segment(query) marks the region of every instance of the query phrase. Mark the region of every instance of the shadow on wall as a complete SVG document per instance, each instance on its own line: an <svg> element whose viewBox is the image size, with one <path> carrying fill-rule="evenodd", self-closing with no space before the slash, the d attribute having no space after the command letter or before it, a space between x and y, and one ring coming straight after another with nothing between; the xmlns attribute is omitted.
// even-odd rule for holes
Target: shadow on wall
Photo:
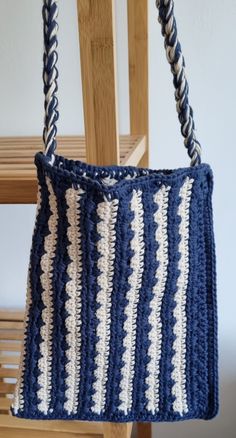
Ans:
<svg viewBox="0 0 236 438"><path fill-rule="evenodd" d="M227 378L221 378L220 395L220 410L218 416L214 419L210 421L200 421L202 420L180 422L178 423L165 423L153 424L153 438L189 438L187 437L196 438L213 438L218 437L231 438L235 438L236 418L235 400L236 388L236 380L227 380Z"/></svg>

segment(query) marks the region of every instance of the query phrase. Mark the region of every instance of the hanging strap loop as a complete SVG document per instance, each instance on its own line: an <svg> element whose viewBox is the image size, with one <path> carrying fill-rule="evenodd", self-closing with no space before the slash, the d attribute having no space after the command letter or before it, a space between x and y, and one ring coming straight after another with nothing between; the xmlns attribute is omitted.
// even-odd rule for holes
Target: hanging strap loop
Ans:
<svg viewBox="0 0 236 438"><path fill-rule="evenodd" d="M190 106L188 97L189 89L185 71L185 61L183 56L181 46L177 34L177 27L174 12L174 0L156 0L156 6L159 12L158 19L161 25L165 48L168 61L171 67L175 92L176 107L181 127L181 132L184 138L184 143L190 157L192 167L201 163L201 147L196 138L192 107ZM57 47L59 42L57 40L58 26L57 22L58 10L57 0L43 0L44 43L44 55L43 59L44 67L43 71L44 91L45 99L44 104L45 112L43 138L45 146L45 154L53 165L54 159L54 155L57 145L56 139L57 129L57 122L59 117L57 93L58 89L57 81L58 77L57 63L58 59Z"/></svg>
<svg viewBox="0 0 236 438"><path fill-rule="evenodd" d="M54 155L57 145L56 139L57 129L57 122L59 117L57 92L58 88L57 82L58 76L58 71L57 67L58 55L57 51L58 43L57 39L58 29L57 17L58 15L58 9L57 0L44 0L42 13L43 17L44 43L44 51L43 62L44 66L43 71L44 93L45 98L44 103L45 114L44 119L44 124L43 139L45 147L45 154L51 161L52 164L54 160Z"/></svg>
<svg viewBox="0 0 236 438"><path fill-rule="evenodd" d="M188 97L189 89L185 71L185 62L180 43L177 34L177 27L174 12L174 0L156 0L156 6L159 12L158 22L160 22L162 30L162 34L164 37L164 43L166 51L167 59L171 67L171 71L173 75L173 81L175 89L176 108L181 126L181 132L184 138L184 143L189 155L191 159L191 165L194 166L201 163L201 147L196 138L192 107L190 106Z"/></svg>

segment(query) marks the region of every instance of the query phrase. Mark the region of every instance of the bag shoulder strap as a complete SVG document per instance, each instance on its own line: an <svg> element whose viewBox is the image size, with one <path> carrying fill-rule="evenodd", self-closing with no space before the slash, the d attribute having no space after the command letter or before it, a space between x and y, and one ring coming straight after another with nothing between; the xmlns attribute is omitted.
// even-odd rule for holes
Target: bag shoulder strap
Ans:
<svg viewBox="0 0 236 438"><path fill-rule="evenodd" d="M192 108L189 103L189 88L185 71L185 62L180 43L178 39L176 20L174 14L174 0L156 0L156 4L159 14L158 19L160 23L168 62L169 62L173 76L173 81L175 89L175 97L178 116L181 127L181 132L184 138L184 144L191 159L191 167L200 164L201 160L201 147L196 138L194 121ZM45 97L44 105L45 111L43 138L45 146L45 154L49 159L52 164L54 160L54 155L57 145L56 139L57 131L57 122L59 117L57 92L58 88L57 82L58 76L57 62L58 58L57 48L58 44L57 36L58 32L58 22L57 24L58 9L57 0L43 0L44 45L43 70L44 93Z"/></svg>

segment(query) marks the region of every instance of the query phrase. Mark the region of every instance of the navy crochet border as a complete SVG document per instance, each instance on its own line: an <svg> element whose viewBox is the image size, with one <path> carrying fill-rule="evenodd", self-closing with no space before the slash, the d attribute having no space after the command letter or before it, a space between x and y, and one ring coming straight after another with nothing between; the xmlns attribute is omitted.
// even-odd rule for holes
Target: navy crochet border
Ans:
<svg viewBox="0 0 236 438"><path fill-rule="evenodd" d="M54 166L50 165L44 154L38 152L35 158L39 184L39 198L30 258L24 341L20 371L12 413L19 417L35 419L68 419L121 422L136 421L174 421L197 418L209 419L215 416L218 409L217 334L215 251L212 212L212 198L213 178L211 168L206 164L175 170L154 170L130 167L97 167L55 156Z"/></svg>

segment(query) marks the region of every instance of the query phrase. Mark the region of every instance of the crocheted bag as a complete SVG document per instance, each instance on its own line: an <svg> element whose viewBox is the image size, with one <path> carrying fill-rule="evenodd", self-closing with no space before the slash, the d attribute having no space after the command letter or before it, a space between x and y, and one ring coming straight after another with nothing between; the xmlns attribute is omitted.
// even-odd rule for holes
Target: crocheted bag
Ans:
<svg viewBox="0 0 236 438"><path fill-rule="evenodd" d="M37 213L29 266L24 342L12 413L19 417L38 419L72 419L120 422L137 421L171 421L195 418L209 419L216 415L218 409L215 252L212 217L212 172L208 164L200 164L200 146L195 136L192 107L188 103L188 86L185 75L184 60L178 39L172 0L157 0L157 6L168 59L174 79L175 94L181 129L191 161L190 167L173 170L155 170L118 166L98 167L54 155L56 147L57 97L57 0L44 0L43 10L45 51L44 56L45 127L44 131L45 153L40 152L35 155L39 183Z"/></svg>

